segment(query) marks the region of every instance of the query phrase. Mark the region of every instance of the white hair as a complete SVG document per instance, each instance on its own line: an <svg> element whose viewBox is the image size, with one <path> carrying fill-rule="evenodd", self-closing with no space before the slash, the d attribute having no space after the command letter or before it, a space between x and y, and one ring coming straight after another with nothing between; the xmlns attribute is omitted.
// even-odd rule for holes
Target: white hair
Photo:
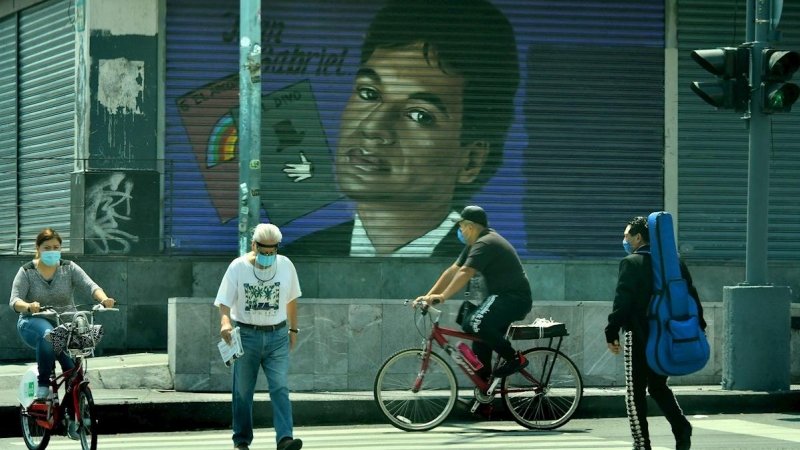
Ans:
<svg viewBox="0 0 800 450"><path fill-rule="evenodd" d="M266 224L262 223L257 225L253 232L253 241L262 242L273 241L280 242L282 239L282 234L278 227L272 224Z"/></svg>

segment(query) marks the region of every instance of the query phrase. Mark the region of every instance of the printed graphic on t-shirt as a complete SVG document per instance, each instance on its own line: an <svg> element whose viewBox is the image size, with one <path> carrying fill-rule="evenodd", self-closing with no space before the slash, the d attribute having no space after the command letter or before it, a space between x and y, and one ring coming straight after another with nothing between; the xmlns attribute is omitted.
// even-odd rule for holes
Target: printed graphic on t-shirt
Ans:
<svg viewBox="0 0 800 450"><path fill-rule="evenodd" d="M251 313L264 314L269 316L277 314L279 308L280 290L280 282L276 282L271 284L259 283L254 285L249 283L244 283L245 303L245 313Z"/></svg>

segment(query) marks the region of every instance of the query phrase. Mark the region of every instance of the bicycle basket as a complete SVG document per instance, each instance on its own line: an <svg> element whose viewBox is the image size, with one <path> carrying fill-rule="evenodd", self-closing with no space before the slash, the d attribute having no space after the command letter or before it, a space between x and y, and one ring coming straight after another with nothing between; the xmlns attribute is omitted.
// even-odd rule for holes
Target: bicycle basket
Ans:
<svg viewBox="0 0 800 450"><path fill-rule="evenodd" d="M67 350L75 350L88 351L93 349L100 341L105 333L102 325L91 325L93 326L82 325L72 322L73 323L63 324L53 329L49 336L51 342L56 356Z"/></svg>

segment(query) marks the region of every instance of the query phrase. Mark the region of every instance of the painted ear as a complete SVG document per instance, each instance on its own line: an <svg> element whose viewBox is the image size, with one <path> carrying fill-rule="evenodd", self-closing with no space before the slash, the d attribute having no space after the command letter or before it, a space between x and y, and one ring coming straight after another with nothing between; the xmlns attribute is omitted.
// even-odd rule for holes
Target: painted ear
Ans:
<svg viewBox="0 0 800 450"><path fill-rule="evenodd" d="M472 182L481 172L490 150L490 144L485 141L473 141L462 149L467 152L467 161L464 167L459 171L458 182L462 184L467 184Z"/></svg>

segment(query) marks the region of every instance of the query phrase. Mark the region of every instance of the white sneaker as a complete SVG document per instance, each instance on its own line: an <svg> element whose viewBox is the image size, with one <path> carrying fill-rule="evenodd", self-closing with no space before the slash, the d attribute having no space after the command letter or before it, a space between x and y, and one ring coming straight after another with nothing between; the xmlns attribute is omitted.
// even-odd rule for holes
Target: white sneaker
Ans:
<svg viewBox="0 0 800 450"><path fill-rule="evenodd" d="M50 387L45 385L38 385L36 390L35 397L36 400L46 400L50 398Z"/></svg>

